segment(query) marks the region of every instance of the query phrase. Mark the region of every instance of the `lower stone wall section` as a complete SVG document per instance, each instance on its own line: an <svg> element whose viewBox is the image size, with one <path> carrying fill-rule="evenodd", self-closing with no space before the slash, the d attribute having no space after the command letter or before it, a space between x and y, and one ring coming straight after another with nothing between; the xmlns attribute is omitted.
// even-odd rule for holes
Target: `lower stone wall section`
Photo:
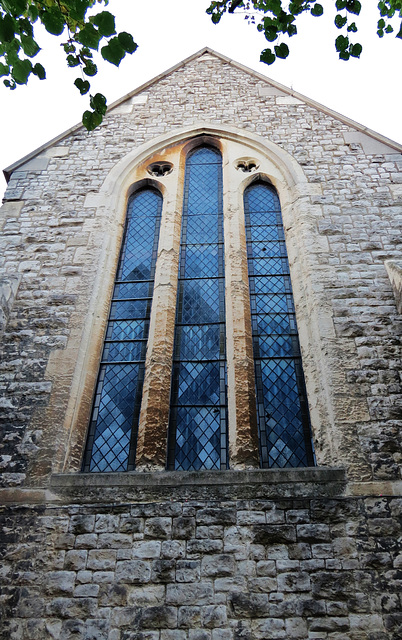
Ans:
<svg viewBox="0 0 402 640"><path fill-rule="evenodd" d="M1 574L2 640L259 640L272 639L397 640L402 639L402 561L401 544L402 499L392 497L370 498L343 498L200 501L181 501L103 505L3 507L1 541L4 545Z"/></svg>

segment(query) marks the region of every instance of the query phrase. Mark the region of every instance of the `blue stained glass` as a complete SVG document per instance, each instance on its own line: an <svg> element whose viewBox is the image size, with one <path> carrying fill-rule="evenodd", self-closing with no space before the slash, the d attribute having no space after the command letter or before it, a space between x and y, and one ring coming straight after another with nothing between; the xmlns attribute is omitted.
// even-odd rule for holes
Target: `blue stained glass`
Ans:
<svg viewBox="0 0 402 640"><path fill-rule="evenodd" d="M176 470L220 469L221 465L220 454L221 423L220 410L204 407L178 408L176 419L177 426L176 445Z"/></svg>
<svg viewBox="0 0 402 640"><path fill-rule="evenodd" d="M186 244L205 244L217 243L219 239L218 219L217 215L209 214L211 215L206 215L188 216L186 227Z"/></svg>
<svg viewBox="0 0 402 640"><path fill-rule="evenodd" d="M118 340L125 340L140 339L145 337L145 325L144 321L138 320L130 320L126 321L114 321L109 323L107 335L107 339Z"/></svg>
<svg viewBox="0 0 402 640"><path fill-rule="evenodd" d="M197 362L181 362L179 369L178 405L219 405L220 393L220 366L219 362L206 362L201 361Z"/></svg>
<svg viewBox="0 0 402 640"><path fill-rule="evenodd" d="M182 313L180 322L184 324L191 323L203 324L208 323L219 322L220 298L219 283L219 279L205 279L195 280L182 281L181 286L183 296L182 299Z"/></svg>
<svg viewBox="0 0 402 640"><path fill-rule="evenodd" d="M255 258L260 258L281 257L284 253L283 245L278 242L253 242L251 246L251 250L249 253L249 257L253 256Z"/></svg>
<svg viewBox="0 0 402 640"><path fill-rule="evenodd" d="M125 470L127 463L134 407L133 398L137 386L138 372L138 366L128 365L105 366L101 370L101 394L98 408L95 403L94 413L96 418L96 426L90 466L90 471L112 471Z"/></svg>
<svg viewBox="0 0 402 640"><path fill-rule="evenodd" d="M185 253L185 264L183 277L188 278L214 277L219 275L218 246L216 245L193 245L187 246Z"/></svg>
<svg viewBox="0 0 402 640"><path fill-rule="evenodd" d="M218 359L220 355L220 325L193 325L181 327L179 345L180 343L180 360Z"/></svg>
<svg viewBox="0 0 402 640"><path fill-rule="evenodd" d="M254 293L283 293L290 292L290 279L285 276L271 276L270 278L262 277L258 277L250 278L250 290Z"/></svg>
<svg viewBox="0 0 402 640"><path fill-rule="evenodd" d="M186 163L180 262L175 338L169 444L168 467L182 470L197 469L217 469L226 467L226 388L224 304L224 270L221 159L220 154L208 148L203 147L190 154Z"/></svg>
<svg viewBox="0 0 402 640"><path fill-rule="evenodd" d="M135 439L139 416L148 330L153 286L153 274L155 267L162 203L161 195L149 188L135 194L129 202L126 225L112 301L97 388L83 467L83 471L124 471L134 466ZM149 282L131 282L132 280L145 281Z"/></svg>
<svg viewBox="0 0 402 640"><path fill-rule="evenodd" d="M259 427L262 466L281 467L307 466L313 464L313 459L305 394L302 381L300 351L298 347L297 334L288 265L279 202L276 192L267 184L259 183L250 186L245 193L246 230L250 293L256 380L257 411Z"/></svg>
<svg viewBox="0 0 402 640"><path fill-rule="evenodd" d="M120 319L143 318L147 317L148 300L136 300L130 301L124 300L122 301L117 301L112 303L110 315L110 319Z"/></svg>
<svg viewBox="0 0 402 640"><path fill-rule="evenodd" d="M284 258L269 258L261 259L259 258L249 259L249 275L255 274L256 275L271 275L288 274L289 270L287 262Z"/></svg>
<svg viewBox="0 0 402 640"><path fill-rule="evenodd" d="M125 299L132 298L146 298L152 296L152 283L144 282L130 282L124 283L116 284L113 295L113 298Z"/></svg>

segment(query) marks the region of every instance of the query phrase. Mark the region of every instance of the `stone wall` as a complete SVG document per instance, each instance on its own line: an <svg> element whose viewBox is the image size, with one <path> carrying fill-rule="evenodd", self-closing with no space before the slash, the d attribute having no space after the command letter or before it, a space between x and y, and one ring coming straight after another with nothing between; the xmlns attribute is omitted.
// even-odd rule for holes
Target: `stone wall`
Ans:
<svg viewBox="0 0 402 640"><path fill-rule="evenodd" d="M145 86L109 111L102 126L89 135L77 127L12 169L0 220L1 346L0 383L0 447L2 542L0 576L1 638L7 640L262 640L273 638L330 640L398 640L402 639L401 470L401 321L395 297L399 295L400 272L392 268L392 284L383 263L399 265L401 248L402 184L402 148L222 57L205 52ZM226 143L229 138L258 149L265 174L277 186L282 206L318 466L313 469L188 473L73 474L80 465L123 226L129 185L142 178L149 158L166 159L195 136L207 133ZM162 190L171 210L172 236L180 234L176 215L181 197L179 178ZM122 190L120 167L127 167ZM130 157L138 151L138 158L130 169ZM114 189L116 207L108 198Z"/></svg>
<svg viewBox="0 0 402 640"><path fill-rule="evenodd" d="M402 636L402 557L401 548L402 500L394 497L345 497L342 493L344 478L340 471L315 472L298 483L294 472L266 471L242 484L239 473L232 478L231 497L223 497L230 472L190 474L191 480L181 483L182 474L169 473L152 492L143 478L140 501L125 502L125 492L115 474L113 494L102 504L103 493L75 492L74 481L61 478L53 482L53 498L46 504L2 508L2 540L8 545L3 561L0 603L4 616L1 638L8 640L225 640L311 639L330 640L399 640ZM263 480L277 494L274 499L259 481ZM200 499L202 490L210 495ZM84 477L87 488L91 481Z"/></svg>
<svg viewBox="0 0 402 640"><path fill-rule="evenodd" d="M321 357L323 388L306 376L311 401L315 393L328 408L326 416L311 403L316 450L320 464L345 464L358 479L399 480L401 440L400 319L384 262L400 257L402 198L400 149L379 142L328 112L272 86L257 74L247 73L240 66L208 53L194 58L109 111L103 125L89 135L79 127L12 172L2 211L0 273L18 273L21 279L2 343L1 390L5 396L1 421L1 464L3 486L14 485L36 482L64 467L59 451L67 451L70 425L77 419L77 409L66 412L72 397L79 395L83 380L73 383L74 373L90 369L93 388L99 348L95 343L91 363L83 360L82 345L87 339L85 322L91 314L107 316L109 290L103 289L100 309L93 311L89 304L98 277L105 270L105 245L114 211L100 219L94 202L109 172L131 150L183 125L210 122L222 127L235 124L242 135L257 135L291 154L311 186L298 211L298 220L311 244L302 261L297 253L297 239L291 240L292 228L287 229L293 271L306 281L306 292L298 310L298 323L315 326L311 316L315 312L321 325L302 353L307 366L313 352ZM79 461L85 436L80 434L80 446L71 455ZM111 249L117 257L118 244ZM330 448L338 440L338 449Z"/></svg>

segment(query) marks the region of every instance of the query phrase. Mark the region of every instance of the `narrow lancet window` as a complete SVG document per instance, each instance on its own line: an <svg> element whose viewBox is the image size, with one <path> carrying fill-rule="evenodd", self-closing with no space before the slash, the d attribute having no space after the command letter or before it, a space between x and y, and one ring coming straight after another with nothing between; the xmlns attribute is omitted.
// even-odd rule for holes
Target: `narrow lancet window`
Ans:
<svg viewBox="0 0 402 640"><path fill-rule="evenodd" d="M289 467L312 466L314 462L311 441L307 402L305 391L289 270L279 199L274 189L265 183L256 183L247 188L245 194L245 214L250 295L256 382L257 411L259 426L260 452L263 467Z"/></svg>
<svg viewBox="0 0 402 640"><path fill-rule="evenodd" d="M222 160L219 152L202 146L189 156L186 163L176 320L172 385L168 468L180 470L219 469L227 467L227 435L226 431L227 415L225 337L223 217L222 204Z"/></svg>
<svg viewBox="0 0 402 640"><path fill-rule="evenodd" d="M156 190L144 189L133 195L128 206L126 226L115 284L100 368L83 470L95 472L108 471L124 471L133 469L134 465L137 431L141 401L150 314L152 301L162 205L162 198Z"/></svg>

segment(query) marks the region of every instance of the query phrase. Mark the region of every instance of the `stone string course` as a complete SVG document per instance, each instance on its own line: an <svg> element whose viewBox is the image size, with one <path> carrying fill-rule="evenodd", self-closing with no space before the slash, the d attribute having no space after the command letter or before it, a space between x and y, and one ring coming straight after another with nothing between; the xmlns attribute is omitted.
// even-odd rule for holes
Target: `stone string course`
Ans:
<svg viewBox="0 0 402 640"><path fill-rule="evenodd" d="M402 499L385 498L345 498L215 501L198 501L89 506L73 506L2 508L2 540L8 546L3 561L0 602L4 620L0 637L5 640L262 640L274 639L359 640L399 640L402 636L402 554L401 549Z"/></svg>

